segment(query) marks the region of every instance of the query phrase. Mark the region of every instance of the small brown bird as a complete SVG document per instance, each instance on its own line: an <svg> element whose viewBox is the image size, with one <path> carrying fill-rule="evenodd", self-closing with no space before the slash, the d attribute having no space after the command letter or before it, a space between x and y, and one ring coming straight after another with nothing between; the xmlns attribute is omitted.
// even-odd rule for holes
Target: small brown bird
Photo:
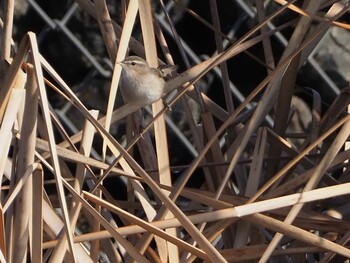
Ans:
<svg viewBox="0 0 350 263"><path fill-rule="evenodd" d="M121 79L121 89L122 93L125 103L137 106L143 106L151 104L155 102L160 99L163 95L165 87L165 82L164 78L176 71L177 66L172 66L168 65L164 66L161 66L157 69L150 67L148 63L143 59L137 56L129 56L122 61L117 63L123 68Z"/></svg>

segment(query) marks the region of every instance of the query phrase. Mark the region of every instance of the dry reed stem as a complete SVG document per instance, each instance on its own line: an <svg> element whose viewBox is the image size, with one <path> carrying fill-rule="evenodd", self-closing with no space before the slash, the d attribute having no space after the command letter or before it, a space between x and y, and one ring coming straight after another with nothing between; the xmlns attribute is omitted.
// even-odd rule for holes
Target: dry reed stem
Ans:
<svg viewBox="0 0 350 263"><path fill-rule="evenodd" d="M109 23L106 28L102 27L101 26L106 20L110 20L109 14L104 1L99 1L96 6L98 9L97 16L102 33L108 41L104 43L106 43L110 58L115 60L110 92L108 101L105 128L108 132L111 122L111 115L113 110L117 92L118 88L118 85L121 73L121 67L116 66L119 58L124 58L127 51L127 48L132 29L133 21L135 20L136 14L138 7L136 1L131 1L129 5L127 19L130 19L126 25L123 29L121 40L119 46L117 56L115 53L116 46L113 41L115 40L114 33ZM99 246L98 241L92 243L92 255L97 261L98 255ZM103 142L102 155L103 161L105 161L107 146L105 139ZM92 229L99 230L99 224L97 220ZM104 28L108 31L112 31L110 36L104 32ZM97 193L101 194L99 190L94 189ZM103 176L98 184L104 179ZM120 153L116 153L115 152L116 156ZM99 211L98 207L95 208ZM101 175L103 172L101 169ZM95 188L98 186L96 184Z"/></svg>
<svg viewBox="0 0 350 263"><path fill-rule="evenodd" d="M295 12L300 14L306 17L312 18L313 20L321 22L326 22L327 20L327 19L320 17L308 12L307 10L304 10L292 4L291 5L287 7ZM332 24L346 29L350 29L350 25L348 25L348 24L335 21L332 21ZM283 0L273 0L276 2L284 6L288 3L287 1ZM340 3L336 3L335 5L339 4Z"/></svg>
<svg viewBox="0 0 350 263"><path fill-rule="evenodd" d="M266 128L259 128L253 155L252 160L251 166L245 191L245 196L249 197L253 195L257 191L259 182L263 173L262 168L263 162L263 158L265 154L266 145L267 141L267 133ZM234 248L240 247L245 245L248 239L250 233L251 227L248 222L243 221L238 223L237 228L237 232L234 240Z"/></svg>
<svg viewBox="0 0 350 263"><path fill-rule="evenodd" d="M3 121L4 112L8 102L10 92L13 87L23 87L25 80L26 76L20 68L23 62L24 62L25 56L28 50L29 45L28 40L24 37L21 42L19 46L18 51L10 66L7 71L3 81L3 86L0 91L0 120Z"/></svg>
<svg viewBox="0 0 350 263"><path fill-rule="evenodd" d="M5 261L6 251L6 244L5 229L4 212L2 206L0 206L0 229L1 233L0 240L0 253L1 251L0 260L3 261L1 260Z"/></svg>
<svg viewBox="0 0 350 263"><path fill-rule="evenodd" d="M33 198L32 196L33 202L32 210L31 243L31 251L32 259L31 257L32 262L36 262L40 263L43 262L42 250L43 240L43 222L42 218L43 208L44 181L43 172L41 165L38 165L36 169L33 173Z"/></svg>
<svg viewBox="0 0 350 263"><path fill-rule="evenodd" d="M7 61L10 59L11 55L12 33L13 25L14 7L15 1L13 0L6 0L5 5L5 18L3 24L3 34L1 40L1 56L0 54L1 62L1 72L4 73L5 71L5 64L7 59Z"/></svg>
<svg viewBox="0 0 350 263"><path fill-rule="evenodd" d="M49 109L47 96L45 86L43 80L43 74L40 61L40 55L37 44L35 36L33 33L28 33L28 37L31 45L31 50L33 54L33 64L35 72L37 82L39 87L39 91L41 99L41 105L43 113L44 119L47 129L50 151L53 164L54 172L60 205L63 211L63 216L65 225L64 227L68 245L73 260L75 260L75 252L73 248L72 233L70 227L67 205L64 195L64 191L62 181L62 177L59 162L55 145L56 145L54 137L53 129L51 119L49 113ZM58 255L63 252L57 251L57 254L53 254Z"/></svg>
<svg viewBox="0 0 350 263"><path fill-rule="evenodd" d="M275 64L274 59L270 38L265 38L262 42L264 50L264 54L267 67L267 73L271 72L271 70L275 68ZM266 18L266 11L263 2L256 0L255 3L257 10L257 16L260 22L264 21ZM266 34L268 32L268 28L265 24L260 30L262 34Z"/></svg>
<svg viewBox="0 0 350 263"><path fill-rule="evenodd" d="M220 23L217 5L215 0L212 0L208 3L210 3L210 7L212 19L213 21L213 25L215 29L215 33L214 38L215 36L216 49L218 53L222 53L224 49L223 46L223 42L221 36L218 32L221 32ZM227 111L230 113L234 111L233 101L229 84L229 78L227 66L226 62L224 61L220 66L223 82L223 88L224 92Z"/></svg>
<svg viewBox="0 0 350 263"><path fill-rule="evenodd" d="M7 157L8 152L10 148L12 133L12 129L15 124L16 118L23 99L24 99L25 94L24 90L20 89L13 89L10 93L8 103L11 107L7 107L3 117L2 123L0 131L0 135L2 139L0 142L0 146L3 151L1 155L0 164L0 168L1 180L4 173Z"/></svg>
<svg viewBox="0 0 350 263"><path fill-rule="evenodd" d="M154 123L154 128L157 158L157 163L159 174L159 182L168 185L172 185L171 179L169 159L169 153L164 115L161 115ZM158 60L153 23L153 16L151 10L151 1L139 1L139 11L142 33L144 43L146 58L151 67L157 68L158 64ZM162 262L166 261L169 256L170 262L178 262L179 255L178 248L170 243L166 244L156 239L157 243L158 243L159 255ZM155 116L163 109L163 104L160 100L152 104L153 117ZM176 229L170 229L166 232L175 236L177 236ZM169 212L165 218L171 218L174 216ZM147 248L149 244L146 241L143 245L144 248ZM163 246L167 244L167 248Z"/></svg>
<svg viewBox="0 0 350 263"><path fill-rule="evenodd" d="M21 125L20 129L19 148L17 160L18 164L15 178L11 178L16 182L19 182L26 173L29 167L33 166L35 149L36 125L38 102L38 88L36 82L34 71L32 67L28 67L27 72L27 81L25 86L26 94L24 102L23 111L17 117ZM29 239L29 230L32 213L32 178L28 176L24 181L22 185L21 190L18 194L14 203L14 209L13 218L15 227L14 230L13 247L17 249L12 251L12 259L16 262L21 261L25 258L27 253L27 246Z"/></svg>
<svg viewBox="0 0 350 263"><path fill-rule="evenodd" d="M95 2L95 6L97 10L98 20L99 25L102 37L103 37L109 57L111 61L115 61L117 49L116 40L117 39L114 31L110 15L109 14L105 0L100 0Z"/></svg>

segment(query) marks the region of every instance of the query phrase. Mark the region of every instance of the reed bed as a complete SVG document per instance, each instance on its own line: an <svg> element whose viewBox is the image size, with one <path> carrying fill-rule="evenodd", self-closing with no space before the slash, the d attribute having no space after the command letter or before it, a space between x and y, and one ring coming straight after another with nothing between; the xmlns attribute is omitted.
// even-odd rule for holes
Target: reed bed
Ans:
<svg viewBox="0 0 350 263"><path fill-rule="evenodd" d="M175 43L186 68L167 82L167 92L172 94L167 100L168 108L160 100L147 109L152 117L133 113L139 109L129 106L115 107L121 68L115 65L109 80L108 100L103 113L87 107L41 53L36 34L28 31L18 45L15 53L11 55L13 19L15 0L7 0L1 28L0 150L1 201L0 212L0 262L7 262L250 262L343 262L350 257L348 242L350 237L349 206L350 181L348 162L350 150L346 147L350 131L350 115L346 112L349 102L348 87L341 91L332 105L322 110L322 97L313 89L308 128L301 131L289 130L295 106L291 103L295 94L297 73L331 27L350 29L348 24L340 22L350 7L349 1L273 1L276 8L268 13L262 1L255 1L257 23L238 39L232 39L221 31L217 1L210 0L211 21L207 21L178 1L172 2L211 30L217 52L194 64L189 62L181 39L162 1L121 1L121 24L113 20L105 0L76 0L77 6L95 20L112 65L121 60L130 52L146 58L151 66L175 63L162 28L155 16L155 2L161 7ZM263 45L263 59L257 59L264 67L265 77L239 102L231 83L229 61L257 45ZM53 92L74 109L83 121L82 129L73 134L52 106L48 91ZM223 95L223 105L219 105L198 84L212 71L219 72L221 84L216 87ZM175 152L169 133L176 133L194 154L179 166L173 163ZM292 32L281 55L277 58L270 40L287 28ZM126 118L126 136L117 138L109 132L112 126ZM171 108L181 108L187 129L181 129L173 122ZM297 18L271 28L273 21L286 12L293 12ZM139 26L142 38L133 38L133 28ZM117 192L126 192L125 196L118 198ZM142 123L142 129L134 123Z"/></svg>

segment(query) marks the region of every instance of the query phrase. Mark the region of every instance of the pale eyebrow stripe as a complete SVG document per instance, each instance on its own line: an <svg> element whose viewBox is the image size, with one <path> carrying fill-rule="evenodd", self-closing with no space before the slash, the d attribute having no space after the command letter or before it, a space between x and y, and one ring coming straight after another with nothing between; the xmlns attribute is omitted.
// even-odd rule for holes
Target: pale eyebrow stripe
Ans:
<svg viewBox="0 0 350 263"><path fill-rule="evenodd" d="M145 65L145 63L141 61L133 60L125 62L128 64L134 63L133 62L139 65Z"/></svg>

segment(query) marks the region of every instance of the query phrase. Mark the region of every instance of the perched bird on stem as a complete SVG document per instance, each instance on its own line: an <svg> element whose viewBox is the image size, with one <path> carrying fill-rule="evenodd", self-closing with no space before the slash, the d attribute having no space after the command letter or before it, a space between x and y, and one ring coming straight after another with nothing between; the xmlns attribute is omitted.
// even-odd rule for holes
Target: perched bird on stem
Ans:
<svg viewBox="0 0 350 263"><path fill-rule="evenodd" d="M171 76L175 71L176 73L177 66L166 65L155 68L150 67L148 63L143 59L137 56L130 56L119 62L116 62L123 68L121 78L121 89L124 101L129 104L136 106L145 106L153 103L160 99L164 95L165 83L165 78L170 75Z"/></svg>

